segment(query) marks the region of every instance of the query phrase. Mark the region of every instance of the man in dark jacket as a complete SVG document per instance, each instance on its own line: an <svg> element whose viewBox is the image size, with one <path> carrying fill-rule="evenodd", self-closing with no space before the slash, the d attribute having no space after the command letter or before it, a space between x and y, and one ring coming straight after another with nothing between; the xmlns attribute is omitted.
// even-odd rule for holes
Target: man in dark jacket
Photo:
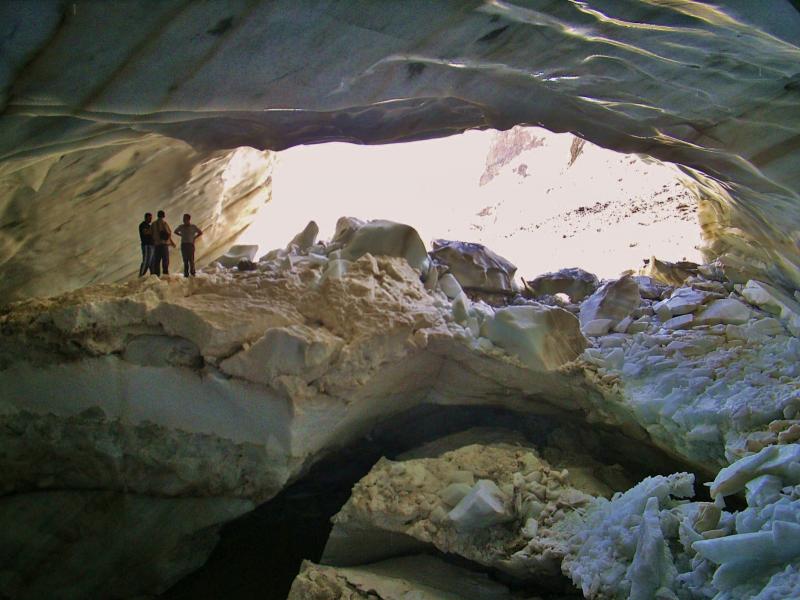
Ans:
<svg viewBox="0 0 800 600"><path fill-rule="evenodd" d="M154 241L152 227L152 213L147 212L144 216L144 221L139 226L139 232L141 244L142 256L142 261L139 272L139 277L144 276L149 270L152 274L152 266L154 251Z"/></svg>

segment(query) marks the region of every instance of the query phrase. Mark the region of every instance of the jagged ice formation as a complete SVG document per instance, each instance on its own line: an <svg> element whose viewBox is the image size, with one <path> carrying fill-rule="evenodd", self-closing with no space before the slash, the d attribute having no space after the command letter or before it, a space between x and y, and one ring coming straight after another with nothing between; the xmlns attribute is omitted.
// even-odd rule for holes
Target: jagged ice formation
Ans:
<svg viewBox="0 0 800 600"><path fill-rule="evenodd" d="M403 496L404 477L431 494L411 516L427 520L410 529L407 514L395 531L522 579L555 574L569 553L549 534L516 559L496 552L516 544L519 536L492 538L490 555L474 538L436 532L438 527L479 533L528 513L549 526L592 499L629 488L630 482L598 447L606 445L663 471L670 467L664 457L708 475L757 450L794 447L800 433L797 384L799 304L765 283L731 284L717 264L701 266L679 288L655 279L669 267L604 283L578 303L563 295L534 297L508 277L516 267L479 245L451 243L449 253L428 252L413 228L397 223L342 218L330 243L317 242L315 223L293 238L287 248L271 251L250 271L218 265L194 278L149 278L13 304L0 316L3 460L0 507L13 522L21 506L37 507L28 530L47 523L68 492L79 506L106 503L105 527L93 538L58 537L32 549L22 527L6 529L4 544L27 549L7 558L6 593L28 597L71 582L73 565L55 562L43 573L36 567L64 553L99 556L95 580L83 580L74 593L102 593L113 579L120 595L159 590L204 561L212 545L216 526L270 498L324 455L359 438L373 426L421 404L501 406L519 413L594 425L592 432L560 428L547 443L548 462L517 450L509 460L486 450L452 459L471 475L447 476L447 469L392 467L372 485L389 490L390 504ZM140 511L171 523L157 539L121 544L118 561L132 561L150 547L129 580L114 581L114 564L99 559L107 539L121 539ZM472 498L458 516L431 502L436 493L452 506ZM371 550L362 541L359 550L330 550L353 561ZM562 286L565 278L587 279L575 269L547 276ZM377 509L369 527L385 527L395 519ZM503 507L518 486L528 486L509 512ZM208 508L181 513L180 502L204 502ZM582 451L565 442L581 438ZM481 298L507 299L491 306Z"/></svg>

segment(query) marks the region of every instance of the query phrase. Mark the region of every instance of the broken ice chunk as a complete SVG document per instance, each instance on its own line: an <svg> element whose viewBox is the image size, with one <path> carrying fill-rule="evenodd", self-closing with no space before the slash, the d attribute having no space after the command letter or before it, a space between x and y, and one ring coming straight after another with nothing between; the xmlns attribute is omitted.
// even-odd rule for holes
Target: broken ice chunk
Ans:
<svg viewBox="0 0 800 600"><path fill-rule="evenodd" d="M613 323L612 319L596 319L589 321L582 326L582 332L587 336L599 336L606 335L609 331Z"/></svg>
<svg viewBox="0 0 800 600"><path fill-rule="evenodd" d="M479 480L472 489L450 512L448 517L458 530L472 530L484 528L507 521L513 518L506 506L502 492L492 480Z"/></svg>
<svg viewBox="0 0 800 600"><path fill-rule="evenodd" d="M422 272L427 272L429 262L425 246L416 230L407 225L384 220L373 220L362 226L355 231L349 241L342 249L342 257L349 260L353 261L367 253L377 256L395 256L405 258L412 267L418 269Z"/></svg>
<svg viewBox="0 0 800 600"><path fill-rule="evenodd" d="M734 324L745 324L753 314L753 311L740 301L730 298L726 298L713 301L707 305L705 309L696 315L695 321L695 325L714 325L719 323Z"/></svg>
<svg viewBox="0 0 800 600"><path fill-rule="evenodd" d="M616 280L607 282L582 303L579 316L580 322L583 327L593 320L602 319L610 319L612 327L631 314L639 305L641 301L638 284L629 275Z"/></svg>
<svg viewBox="0 0 800 600"><path fill-rule="evenodd" d="M493 319L485 323L486 335L492 342L518 357L528 368L544 371L556 369L577 358L586 347L587 341L580 332L578 320L569 311L540 304L523 306L511 306L497 310Z"/></svg>
<svg viewBox="0 0 800 600"><path fill-rule="evenodd" d="M452 274L448 273L439 277L439 288L452 300L458 297L463 291L460 284Z"/></svg>
<svg viewBox="0 0 800 600"><path fill-rule="evenodd" d="M694 319L694 316L690 314L686 314L677 316L667 320L664 324L665 329L676 330L686 329L691 326Z"/></svg>
<svg viewBox="0 0 800 600"><path fill-rule="evenodd" d="M714 575L712 582L721 590L726 590L763 574L767 567L786 564L800 555L800 525L782 521L773 521L772 530L732 535L715 539L697 541L692 546L701 556L721 565Z"/></svg>
<svg viewBox="0 0 800 600"><path fill-rule="evenodd" d="M720 471L710 486L710 493L713 498L719 495L726 496L743 490L747 482L760 475L766 474L775 475L782 478L786 484L794 485L800 483L800 445L796 444L768 446L756 454L742 459Z"/></svg>
<svg viewBox="0 0 800 600"><path fill-rule="evenodd" d="M303 230L293 237L286 247L287 251L293 251L308 252L309 249L316 241L317 236L319 232L319 228L315 221L311 220Z"/></svg>
<svg viewBox="0 0 800 600"><path fill-rule="evenodd" d="M749 506L754 506L758 507L766 505L776 501L780 497L780 492L784 485L781 479L773 475L763 475L751 480L746 484L746 499Z"/></svg>

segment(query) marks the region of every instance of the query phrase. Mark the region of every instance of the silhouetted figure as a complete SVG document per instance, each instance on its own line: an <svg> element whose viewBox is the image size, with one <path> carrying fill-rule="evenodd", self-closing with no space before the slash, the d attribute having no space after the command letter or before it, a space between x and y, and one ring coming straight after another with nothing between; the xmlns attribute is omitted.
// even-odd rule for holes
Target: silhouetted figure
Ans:
<svg viewBox="0 0 800 600"><path fill-rule="evenodd" d="M160 276L163 269L163 274L167 275L169 266L169 246L175 247L175 243L172 239L172 231L165 219L165 212L161 210L157 212L157 219L152 225L152 229L154 241L154 255L151 273Z"/></svg>
<svg viewBox="0 0 800 600"><path fill-rule="evenodd" d="M149 270L152 274L152 265L154 253L154 241L152 229L152 213L144 213L144 221L139 226L139 232L141 244L142 256L142 260L139 272L140 277L144 276Z"/></svg>
<svg viewBox="0 0 800 600"><path fill-rule="evenodd" d="M203 232L198 227L191 223L191 215L183 214L183 223L175 229L174 233L181 237L181 251L184 267L184 276L195 275L195 240L201 236Z"/></svg>

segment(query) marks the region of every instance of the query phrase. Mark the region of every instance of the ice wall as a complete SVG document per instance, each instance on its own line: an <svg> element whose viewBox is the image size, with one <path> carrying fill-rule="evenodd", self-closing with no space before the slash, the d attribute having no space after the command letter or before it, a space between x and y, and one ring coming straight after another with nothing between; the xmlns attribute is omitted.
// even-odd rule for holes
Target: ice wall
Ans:
<svg viewBox="0 0 800 600"><path fill-rule="evenodd" d="M259 208L271 198L271 176L275 153L245 148L199 152L180 140L149 134L41 157L6 161L0 167L0 251L3 255L0 282L0 304L28 297L52 295L93 283L122 281L136 274L141 260L137 227L146 211L155 216L162 209L173 229L181 223L183 213L188 213L205 234L197 243L197 260L201 264L222 254L251 222ZM172 251L172 270L180 273L180 249Z"/></svg>

